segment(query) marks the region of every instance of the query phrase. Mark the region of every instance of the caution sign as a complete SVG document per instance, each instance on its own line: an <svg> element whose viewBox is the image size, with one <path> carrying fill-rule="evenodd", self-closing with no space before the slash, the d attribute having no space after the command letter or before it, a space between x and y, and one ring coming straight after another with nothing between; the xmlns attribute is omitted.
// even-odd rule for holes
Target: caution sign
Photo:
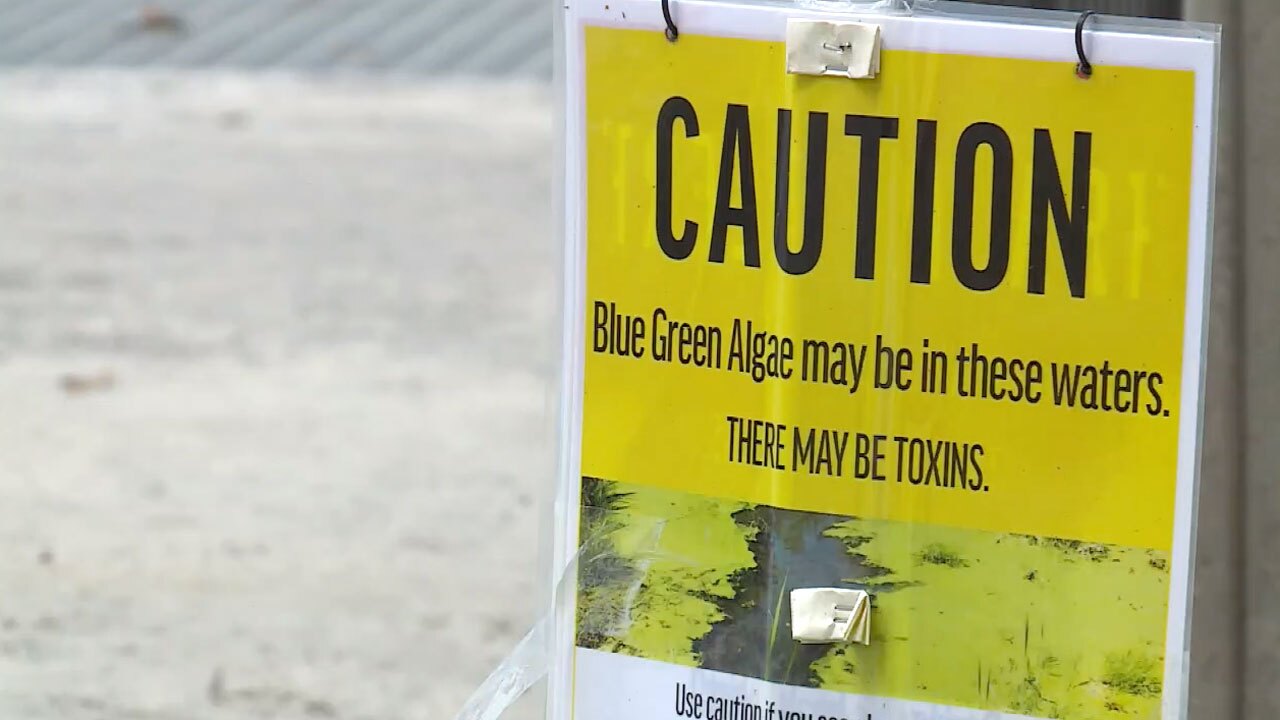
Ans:
<svg viewBox="0 0 1280 720"><path fill-rule="evenodd" d="M667 40L657 2L637 1L572 7L568 20L570 274L565 508L561 545L581 552L552 693L553 717L751 720L1181 717L1202 368L1216 36L1190 28L1091 35L1095 75L1079 78L1070 16L1031 25L932 17L857 18L881 25L879 73L870 79L787 74L786 9L683 3L679 39ZM869 643L800 643L792 636L790 592L815 588L861 589L871 598Z"/></svg>

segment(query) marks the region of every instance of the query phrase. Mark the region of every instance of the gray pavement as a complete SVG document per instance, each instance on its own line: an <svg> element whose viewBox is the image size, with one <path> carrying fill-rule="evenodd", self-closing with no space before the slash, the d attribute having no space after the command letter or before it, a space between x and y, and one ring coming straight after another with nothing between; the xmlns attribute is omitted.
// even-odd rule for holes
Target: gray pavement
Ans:
<svg viewBox="0 0 1280 720"><path fill-rule="evenodd" d="M549 484L557 247L550 233L550 106L540 85L422 85L204 73L20 72L0 76L0 492L0 715L17 719L447 718L532 620L539 493Z"/></svg>

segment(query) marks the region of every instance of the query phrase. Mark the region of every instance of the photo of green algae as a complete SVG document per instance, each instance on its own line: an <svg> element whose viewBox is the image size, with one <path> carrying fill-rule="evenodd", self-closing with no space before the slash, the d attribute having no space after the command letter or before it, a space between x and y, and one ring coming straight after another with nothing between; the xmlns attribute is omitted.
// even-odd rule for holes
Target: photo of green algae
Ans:
<svg viewBox="0 0 1280 720"><path fill-rule="evenodd" d="M1167 553L1046 538L794 511L584 477L577 638L578 646L753 677L780 683L1067 720L1112 717L1158 718L1169 578ZM873 599L871 645L801 645L790 638L788 593L796 587L849 587L867 590Z"/></svg>

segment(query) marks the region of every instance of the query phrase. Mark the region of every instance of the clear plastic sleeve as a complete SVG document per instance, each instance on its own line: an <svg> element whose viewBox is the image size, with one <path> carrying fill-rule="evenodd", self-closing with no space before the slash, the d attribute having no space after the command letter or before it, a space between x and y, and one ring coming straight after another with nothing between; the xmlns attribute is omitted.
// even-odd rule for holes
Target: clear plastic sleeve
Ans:
<svg viewBox="0 0 1280 720"><path fill-rule="evenodd" d="M547 675L547 717L718 720L1184 718L1213 182L1219 29L1197 24L1027 11L923 0L867 3L572 0L557 8L561 236L565 249L560 468L553 499L548 614L477 696L461 720L491 720L511 695ZM799 637L792 592L822 589L870 599L867 642ZM875 62L856 73L840 65L842 53L874 36ZM833 57L832 73L790 61Z"/></svg>

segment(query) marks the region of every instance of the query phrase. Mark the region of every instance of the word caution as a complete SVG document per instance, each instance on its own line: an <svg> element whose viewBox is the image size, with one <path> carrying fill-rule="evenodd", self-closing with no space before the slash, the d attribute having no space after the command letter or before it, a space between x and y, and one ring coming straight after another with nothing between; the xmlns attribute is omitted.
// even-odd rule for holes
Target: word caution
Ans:
<svg viewBox="0 0 1280 720"><path fill-rule="evenodd" d="M802 243L794 250L789 243L788 199L792 173L791 144L793 110L778 107L772 129L775 136L761 142L747 105L729 103L717 117L714 136L702 140L703 117L688 99L677 96L668 98L656 112L655 234L659 249L674 262L692 258L705 238L702 257L710 263L724 263L729 242L740 242L744 266L760 268L762 219L773 219L772 246L775 265L788 275L805 275L817 266L829 241L854 243L853 279L875 280L881 157L888 152L912 152L915 160L909 281L920 284L932 283L936 179L941 155L952 174L950 252L952 271L960 285L972 291L991 291L1004 283L1010 271L1014 197L1029 199L1029 224L1022 229L1029 251L1024 271L1026 293L1044 295L1050 257L1049 232L1051 222L1058 240L1058 260L1072 297L1085 298L1086 284L1092 133L1075 131L1069 152L1056 147L1049 130L1035 128L1030 137L1015 139L996 122L976 121L961 129L954 146L939 153L939 121L926 118L915 119L914 143L899 143L901 118L852 114L832 118L828 112L808 111ZM674 161L678 152L708 152L705 143L719 144L719 171L710 216L674 218L672 199L689 191L675 184ZM828 197L828 145L837 142L859 142L857 198ZM851 203L857 212L854 238L826 238L823 232L827 212ZM762 155L775 165L773 194L775 212L761 213L757 198L770 190L758 187L756 159ZM988 237L975 238L975 205L979 198L990 198ZM1014 167L1017 162L1031 163L1030 188L1014 190ZM979 155L991 162L990 187L977 188ZM979 267L973 259L978 242L987 260ZM1060 171L1062 164L1072 169L1069 182Z"/></svg>

